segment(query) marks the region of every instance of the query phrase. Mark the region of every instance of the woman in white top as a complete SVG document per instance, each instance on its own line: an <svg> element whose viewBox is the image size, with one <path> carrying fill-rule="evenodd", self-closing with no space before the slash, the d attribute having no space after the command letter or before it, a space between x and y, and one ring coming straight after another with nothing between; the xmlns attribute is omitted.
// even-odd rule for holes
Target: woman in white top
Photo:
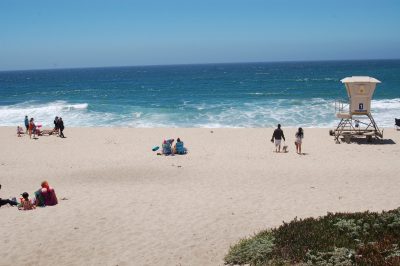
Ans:
<svg viewBox="0 0 400 266"><path fill-rule="evenodd" d="M295 135L296 139L295 144L296 148L296 152L299 154L303 154L301 152L302 139L304 138L304 133L302 128L300 127L296 133Z"/></svg>

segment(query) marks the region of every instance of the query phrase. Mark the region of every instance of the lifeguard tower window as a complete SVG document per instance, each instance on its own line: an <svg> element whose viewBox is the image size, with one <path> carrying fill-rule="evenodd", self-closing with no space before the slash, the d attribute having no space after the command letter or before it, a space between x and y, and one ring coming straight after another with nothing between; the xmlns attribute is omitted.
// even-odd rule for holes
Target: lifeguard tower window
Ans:
<svg viewBox="0 0 400 266"><path fill-rule="evenodd" d="M367 136L367 138L371 138L371 136L375 136L377 138L383 138L382 134L375 122L371 114L371 105L372 97L377 84L382 82L374 78L365 76L354 76L342 79L341 82L345 85L348 97L348 110L345 111L344 108L339 108L339 112L335 115L341 119L336 129L332 132L335 137L335 140L338 141L340 136L346 137L347 140L354 136ZM366 121L363 121L363 116ZM364 127L360 126L364 124Z"/></svg>

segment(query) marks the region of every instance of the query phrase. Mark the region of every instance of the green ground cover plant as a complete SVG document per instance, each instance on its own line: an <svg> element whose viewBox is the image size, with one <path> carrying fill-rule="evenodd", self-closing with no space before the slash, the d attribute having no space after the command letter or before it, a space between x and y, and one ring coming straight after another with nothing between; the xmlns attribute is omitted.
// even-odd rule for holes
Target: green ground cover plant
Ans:
<svg viewBox="0 0 400 266"><path fill-rule="evenodd" d="M317 218L295 219L276 228L265 230L247 238L242 239L236 244L232 246L224 259L226 265L337 265L400 265L400 208L390 211L378 213L374 212L340 213L331 213Z"/></svg>

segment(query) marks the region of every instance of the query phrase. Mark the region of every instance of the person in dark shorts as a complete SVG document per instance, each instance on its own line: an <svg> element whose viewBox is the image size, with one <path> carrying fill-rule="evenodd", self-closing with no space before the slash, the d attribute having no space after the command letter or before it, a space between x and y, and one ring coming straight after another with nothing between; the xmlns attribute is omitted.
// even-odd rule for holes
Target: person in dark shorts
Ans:
<svg viewBox="0 0 400 266"><path fill-rule="evenodd" d="M58 119L59 119L57 115L54 120L54 132L57 133L58 133L59 129L58 124Z"/></svg>
<svg viewBox="0 0 400 266"><path fill-rule="evenodd" d="M65 138L64 133L63 135L64 125L62 118L60 117L58 120L58 127L60 132L59 135L61 138Z"/></svg>
<svg viewBox="0 0 400 266"><path fill-rule="evenodd" d="M276 152L280 152L281 146L281 140L283 139L285 141L284 133L283 132L280 124L278 124L278 128L274 130L273 137L272 135L271 142L275 143L276 151Z"/></svg>
<svg viewBox="0 0 400 266"><path fill-rule="evenodd" d="M29 125L29 121L28 116L25 116L25 121L24 121L26 129L26 133L28 133Z"/></svg>
<svg viewBox="0 0 400 266"><path fill-rule="evenodd" d="M17 202L12 200L6 199L4 199L0 198L0 207L4 205L9 204L12 206L17 206L18 204ZM0 191L1 189L1 183L0 185Z"/></svg>

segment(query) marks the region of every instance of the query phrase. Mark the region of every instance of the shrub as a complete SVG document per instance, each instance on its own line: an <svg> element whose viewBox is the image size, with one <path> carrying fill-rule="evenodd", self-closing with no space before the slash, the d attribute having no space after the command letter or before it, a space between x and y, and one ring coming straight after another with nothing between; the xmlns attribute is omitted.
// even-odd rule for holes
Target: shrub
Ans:
<svg viewBox="0 0 400 266"><path fill-rule="evenodd" d="M307 265L336 266L349 266L353 265L354 261L354 251L351 250L346 248L336 248L331 252L317 252L309 251L306 255L306 259Z"/></svg>
<svg viewBox="0 0 400 266"><path fill-rule="evenodd" d="M395 239L391 238L385 238L380 241L376 242L370 242L359 246L357 250L356 263L359 265L400 265L400 253L399 244L397 244Z"/></svg>
<svg viewBox="0 0 400 266"><path fill-rule="evenodd" d="M255 237L240 240L237 244L231 247L229 254L225 256L225 261L229 261L230 264L243 264L258 265L265 262L267 258L272 259L270 256L274 246L274 239L270 231L265 231L253 236Z"/></svg>
<svg viewBox="0 0 400 266"><path fill-rule="evenodd" d="M329 213L325 216L316 218L295 219L276 228L264 231L249 238L242 239L235 245L231 246L229 253L225 256L225 264L240 265L246 264L255 265L283 265L287 264L312 265L400 265L400 208L391 211L379 213L370 212L348 213Z"/></svg>

